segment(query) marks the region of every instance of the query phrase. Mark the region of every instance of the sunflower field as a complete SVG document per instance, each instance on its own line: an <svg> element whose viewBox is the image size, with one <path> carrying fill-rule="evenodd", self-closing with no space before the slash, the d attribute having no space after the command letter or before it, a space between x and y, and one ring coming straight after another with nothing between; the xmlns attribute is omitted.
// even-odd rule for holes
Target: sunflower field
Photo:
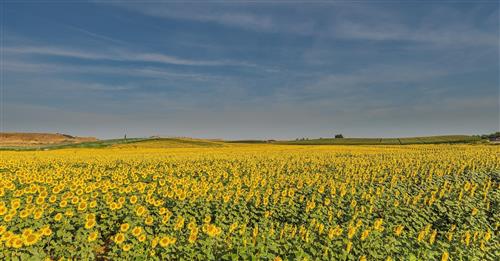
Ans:
<svg viewBox="0 0 500 261"><path fill-rule="evenodd" d="M0 260L58 260L65 259L88 260L311 260L496 260L500 254L498 235L499 224L500 146L480 145L340 146L315 146L255 144L215 147L183 148L139 148L67 149L48 151L0 151Z"/></svg>

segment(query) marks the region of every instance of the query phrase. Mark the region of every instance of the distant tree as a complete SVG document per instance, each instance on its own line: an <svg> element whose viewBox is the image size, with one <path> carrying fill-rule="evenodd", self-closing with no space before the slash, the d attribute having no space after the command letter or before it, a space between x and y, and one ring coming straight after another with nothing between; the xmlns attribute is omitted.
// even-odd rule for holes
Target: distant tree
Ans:
<svg viewBox="0 0 500 261"><path fill-rule="evenodd" d="M488 136L491 138L496 138L500 137L500 132L496 132L491 134Z"/></svg>
<svg viewBox="0 0 500 261"><path fill-rule="evenodd" d="M344 138L342 134L336 134L335 137L336 139L343 138Z"/></svg>
<svg viewBox="0 0 500 261"><path fill-rule="evenodd" d="M500 137L500 132L494 132L496 133L486 134L481 135L481 138L484 139L494 139Z"/></svg>

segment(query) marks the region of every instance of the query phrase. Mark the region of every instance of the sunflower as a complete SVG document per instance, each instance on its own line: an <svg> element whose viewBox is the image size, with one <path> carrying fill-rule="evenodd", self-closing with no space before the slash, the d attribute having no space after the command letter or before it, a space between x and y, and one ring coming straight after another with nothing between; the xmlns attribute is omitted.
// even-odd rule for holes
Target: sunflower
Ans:
<svg viewBox="0 0 500 261"><path fill-rule="evenodd" d="M0 216L1 216L5 215L8 211L7 207L3 206L0 206Z"/></svg>
<svg viewBox="0 0 500 261"><path fill-rule="evenodd" d="M85 201L81 201L78 205L78 211L83 211L87 209L87 203Z"/></svg>
<svg viewBox="0 0 500 261"><path fill-rule="evenodd" d="M58 213L54 216L54 220L56 221L60 221L62 219L63 215L62 213Z"/></svg>
<svg viewBox="0 0 500 261"><path fill-rule="evenodd" d="M490 240L492 235L491 231L487 231L484 235L484 239L485 241L489 241Z"/></svg>
<svg viewBox="0 0 500 261"><path fill-rule="evenodd" d="M184 227L184 223L185 219L181 216L179 216L176 221L176 223L174 227L174 230L180 230Z"/></svg>
<svg viewBox="0 0 500 261"><path fill-rule="evenodd" d="M437 234L437 230L433 230L429 239L429 243L432 245L435 241Z"/></svg>
<svg viewBox="0 0 500 261"><path fill-rule="evenodd" d="M349 241L346 246L346 252L349 253L351 251L353 243L350 241Z"/></svg>
<svg viewBox="0 0 500 261"><path fill-rule="evenodd" d="M124 242L125 238L125 235L123 233L119 233L115 236L114 240L116 244L120 244Z"/></svg>
<svg viewBox="0 0 500 261"><path fill-rule="evenodd" d="M188 239L189 243L193 244L197 240L198 230L197 228L196 228L192 230L190 234Z"/></svg>
<svg viewBox="0 0 500 261"><path fill-rule="evenodd" d="M39 205L43 204L45 202L45 198L41 197L38 197L36 200L36 204Z"/></svg>
<svg viewBox="0 0 500 261"><path fill-rule="evenodd" d="M91 219L95 220L96 219L96 215L93 213L89 213L91 214L87 214L86 217L87 220L91 220Z"/></svg>
<svg viewBox="0 0 500 261"><path fill-rule="evenodd" d="M238 225L238 222L235 222L230 225L230 230L229 228L230 232L232 232L237 229Z"/></svg>
<svg viewBox="0 0 500 261"><path fill-rule="evenodd" d="M207 233L210 237L214 237L219 235L221 233L221 229L216 226L212 224L210 224L207 229ZM254 232L257 231L258 233L258 228L256 231L254 227Z"/></svg>
<svg viewBox="0 0 500 261"><path fill-rule="evenodd" d="M69 217L72 217L74 214L72 210L71 209L67 209L64 214Z"/></svg>
<svg viewBox="0 0 500 261"><path fill-rule="evenodd" d="M52 230L49 226L44 227L41 231L41 234L44 236L49 236L51 235L53 231Z"/></svg>
<svg viewBox="0 0 500 261"><path fill-rule="evenodd" d="M449 258L449 254L446 250L445 252L443 252L441 259L441 261L447 261Z"/></svg>
<svg viewBox="0 0 500 261"><path fill-rule="evenodd" d="M132 234L136 237L139 237L137 236L141 235L142 231L142 228L137 226L132 230Z"/></svg>
<svg viewBox="0 0 500 261"><path fill-rule="evenodd" d="M41 218L43 215L43 210L38 210L34 212L33 218L37 220Z"/></svg>
<svg viewBox="0 0 500 261"><path fill-rule="evenodd" d="M32 233L30 234L24 238L23 237L24 241L23 243L28 246L35 244L39 239L40 237L38 233Z"/></svg>
<svg viewBox="0 0 500 261"><path fill-rule="evenodd" d="M170 241L169 237L164 237L160 239L159 242L160 246L163 247L167 247L169 245Z"/></svg>
<svg viewBox="0 0 500 261"><path fill-rule="evenodd" d="M11 207L12 209L16 209L20 207L20 203L21 203L19 199L15 199L11 201Z"/></svg>
<svg viewBox="0 0 500 261"><path fill-rule="evenodd" d="M161 238L159 242L160 246L164 247L168 247L170 245L175 243L176 241L176 239L172 237L168 236L164 236L166 237Z"/></svg>
<svg viewBox="0 0 500 261"><path fill-rule="evenodd" d="M29 216L30 214L30 212L29 211L25 209L25 210L20 211L19 216L19 217L24 219L25 218Z"/></svg>
<svg viewBox="0 0 500 261"><path fill-rule="evenodd" d="M4 225L0 225L0 235L2 235L7 231L7 227Z"/></svg>
<svg viewBox="0 0 500 261"><path fill-rule="evenodd" d="M170 215L165 215L164 217L163 215L162 221L161 221L163 225L167 224L170 219Z"/></svg>
<svg viewBox="0 0 500 261"><path fill-rule="evenodd" d="M96 225L96 221L94 219L90 219L86 221L85 225L85 229L90 229L94 227Z"/></svg>
<svg viewBox="0 0 500 261"><path fill-rule="evenodd" d="M146 210L146 208L142 206L138 206L136 209L136 215L139 216L143 216L145 214Z"/></svg>
<svg viewBox="0 0 500 261"><path fill-rule="evenodd" d="M149 226L153 224L154 222L154 221L153 217L149 216L145 219L145 224Z"/></svg>
<svg viewBox="0 0 500 261"><path fill-rule="evenodd" d="M362 242L364 239L365 241L366 237L367 239L370 233L370 230L368 229L367 229L363 231L361 237Z"/></svg>
<svg viewBox="0 0 500 261"><path fill-rule="evenodd" d="M53 194L50 198L49 196L49 202L51 203L55 203L55 202L57 199L58 198L54 195Z"/></svg>
<svg viewBox="0 0 500 261"><path fill-rule="evenodd" d="M374 224L374 229L377 231L382 232L384 230L383 225L383 219L377 219Z"/></svg>
<svg viewBox="0 0 500 261"><path fill-rule="evenodd" d="M22 235L21 233L22 238L25 238L34 233L34 232L31 228L27 228L23 230Z"/></svg>
<svg viewBox="0 0 500 261"><path fill-rule="evenodd" d="M125 252L127 252L132 248L132 244L125 244L122 246L122 250Z"/></svg>
<svg viewBox="0 0 500 261"><path fill-rule="evenodd" d="M192 222L188 223L187 228L190 230L194 230L192 229L196 228L196 223L194 221L190 221Z"/></svg>
<svg viewBox="0 0 500 261"><path fill-rule="evenodd" d="M356 232L357 228L355 227L350 226L348 229L348 238L351 239L352 239Z"/></svg>
<svg viewBox="0 0 500 261"><path fill-rule="evenodd" d="M88 238L87 238L89 242L91 242L95 241L98 237L98 232L94 232L96 231L92 232L88 235Z"/></svg>
<svg viewBox="0 0 500 261"><path fill-rule="evenodd" d="M156 247L159 242L159 238L157 237L155 237L151 242L151 247L154 248Z"/></svg>
<svg viewBox="0 0 500 261"><path fill-rule="evenodd" d="M19 239L21 238L15 237L8 241L12 242L11 243L11 246L18 249L19 248L21 248L23 244L23 240Z"/></svg>
<svg viewBox="0 0 500 261"><path fill-rule="evenodd" d="M252 231L252 234L254 238L258 236L259 228L258 230L258 225L255 225L255 226ZM215 232L216 234L217 232L217 228Z"/></svg>
<svg viewBox="0 0 500 261"><path fill-rule="evenodd" d="M7 241L13 237L14 235L14 233L10 231L7 231L3 233L0 239L3 241Z"/></svg>
<svg viewBox="0 0 500 261"><path fill-rule="evenodd" d="M3 221L8 222L12 221L13 218L14 220L14 215L10 214L7 215L6 214L4 218L3 216Z"/></svg>
<svg viewBox="0 0 500 261"><path fill-rule="evenodd" d="M121 223L120 230L121 232L125 232L129 230L128 229L130 228L130 225L127 223L123 223L122 225Z"/></svg>
<svg viewBox="0 0 500 261"><path fill-rule="evenodd" d="M62 200L59 205L61 208L65 208L67 205L67 201L66 200Z"/></svg>
<svg viewBox="0 0 500 261"><path fill-rule="evenodd" d="M400 225L398 226L394 229L394 232L396 236L397 236L401 235L402 231L403 233L404 225Z"/></svg>

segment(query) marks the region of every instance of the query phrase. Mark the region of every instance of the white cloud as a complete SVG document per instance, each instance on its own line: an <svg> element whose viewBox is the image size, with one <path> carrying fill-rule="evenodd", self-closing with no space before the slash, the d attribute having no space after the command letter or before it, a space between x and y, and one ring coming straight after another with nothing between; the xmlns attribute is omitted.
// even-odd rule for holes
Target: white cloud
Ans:
<svg viewBox="0 0 500 261"><path fill-rule="evenodd" d="M138 5L125 2L114 2L118 6L128 8L128 9L137 11L150 16L188 20L194 20L202 22L211 22L232 27L240 27L260 31L268 31L274 29L275 23L271 16L262 14L255 14L241 9L239 5L218 5L210 4L206 5L200 4L160 4L142 4Z"/></svg>
<svg viewBox="0 0 500 261"><path fill-rule="evenodd" d="M184 59L159 53L138 53L124 50L120 50L105 52L98 52L85 50L70 49L62 47L40 46L8 46L3 48L4 54L16 54L56 56L76 58L78 59L97 60L124 61L157 63L193 66L255 66L249 63L223 60L212 60L214 61Z"/></svg>
<svg viewBox="0 0 500 261"><path fill-rule="evenodd" d="M96 33L86 30L82 28L76 27L77 26L65 25L69 28L72 29L96 39L102 40L113 43L123 45L128 44L125 42L120 40Z"/></svg>
<svg viewBox="0 0 500 261"><path fill-rule="evenodd" d="M314 35L315 31L316 23L313 18L308 18L301 16L278 15L272 10L276 10L270 2L263 5L255 5L247 3L209 3L205 4L201 3L146 3L136 4L125 1L115 1L108 4L138 12L143 14L149 16L171 19L175 19L195 21L205 23L212 23L234 28L240 28L260 32L289 32L304 35ZM296 7L287 11L297 12L304 11L304 8ZM279 6L286 7L284 4Z"/></svg>
<svg viewBox="0 0 500 261"><path fill-rule="evenodd" d="M384 41L404 41L434 44L440 46L448 46L452 45L459 46L481 46L485 45L490 46L495 46L499 44L498 36L489 32L484 32L471 27L464 27L460 28L447 25L443 25L433 28L420 28L412 29L402 24L366 24L358 22L345 21L336 25L334 29L334 36L342 38L363 40Z"/></svg>
<svg viewBox="0 0 500 261"><path fill-rule="evenodd" d="M88 74L115 75L139 77L154 79L173 80L183 79L196 82L219 82L233 80L231 76L219 76L210 74L196 73L185 73L174 71L159 67L151 66L139 66L99 65L87 65L71 63L64 63L64 64L49 62L36 62L28 60L14 59L5 59L4 62L5 67L4 72L39 74L45 75L66 74L74 74L79 75Z"/></svg>
<svg viewBox="0 0 500 261"><path fill-rule="evenodd" d="M268 3L259 4L245 3L202 4L178 3L156 3L136 4L128 2L114 1L112 5L155 17L213 23L229 27L239 28L261 32L275 32L296 34L305 36L361 40L386 41L403 41L441 46L493 46L499 44L498 34L474 24L469 12L451 8L433 8L420 19L411 22L391 8L381 8L376 5L357 5L342 3L331 3L327 4L313 3L309 4L297 3L279 3L275 5ZM498 12L491 14L498 20Z"/></svg>

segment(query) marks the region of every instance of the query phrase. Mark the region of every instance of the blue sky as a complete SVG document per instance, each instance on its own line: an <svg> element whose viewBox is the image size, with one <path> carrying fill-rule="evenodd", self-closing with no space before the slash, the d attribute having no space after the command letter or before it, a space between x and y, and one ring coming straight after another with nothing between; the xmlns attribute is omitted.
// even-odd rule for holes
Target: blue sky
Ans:
<svg viewBox="0 0 500 261"><path fill-rule="evenodd" d="M499 2L375 1L337 2L217 2L163 3L154 1L140 4L130 1L104 1L67 3L30 1L23 3L12 1L2 3L2 131L60 132L101 138L160 135L237 139L244 138L269 138L328 137L340 132L349 137L379 137L454 134L481 134L499 130Z"/></svg>

